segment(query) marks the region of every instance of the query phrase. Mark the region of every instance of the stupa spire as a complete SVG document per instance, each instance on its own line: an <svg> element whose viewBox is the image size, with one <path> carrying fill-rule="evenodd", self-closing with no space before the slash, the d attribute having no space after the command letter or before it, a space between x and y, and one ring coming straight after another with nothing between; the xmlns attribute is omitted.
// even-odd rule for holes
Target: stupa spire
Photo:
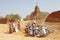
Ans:
<svg viewBox="0 0 60 40"><path fill-rule="evenodd" d="M37 2L35 8L35 12L41 11L39 9L38 3Z"/></svg>

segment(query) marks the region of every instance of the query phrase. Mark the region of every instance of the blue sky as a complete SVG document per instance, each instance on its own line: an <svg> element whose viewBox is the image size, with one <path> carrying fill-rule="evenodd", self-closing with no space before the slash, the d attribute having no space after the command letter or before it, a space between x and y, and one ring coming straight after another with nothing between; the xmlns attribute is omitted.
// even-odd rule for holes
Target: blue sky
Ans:
<svg viewBox="0 0 60 40"><path fill-rule="evenodd" d="M23 19L26 15L28 15L32 12L34 11L34 6L35 8L36 3L38 3L40 10L40 11L45 12L49 12L50 13L54 11L60 10L60 0L0 0L0 16L6 16L7 14L11 14L11 13L15 14L19 14Z"/></svg>

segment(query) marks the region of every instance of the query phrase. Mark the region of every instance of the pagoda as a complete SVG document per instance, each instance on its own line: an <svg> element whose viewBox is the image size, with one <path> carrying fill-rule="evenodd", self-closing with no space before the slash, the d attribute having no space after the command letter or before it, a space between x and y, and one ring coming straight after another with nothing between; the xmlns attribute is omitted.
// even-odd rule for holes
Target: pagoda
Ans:
<svg viewBox="0 0 60 40"><path fill-rule="evenodd" d="M36 19L37 14L41 13L40 12L39 7L37 4L35 7L35 10L31 13L30 18L32 19Z"/></svg>

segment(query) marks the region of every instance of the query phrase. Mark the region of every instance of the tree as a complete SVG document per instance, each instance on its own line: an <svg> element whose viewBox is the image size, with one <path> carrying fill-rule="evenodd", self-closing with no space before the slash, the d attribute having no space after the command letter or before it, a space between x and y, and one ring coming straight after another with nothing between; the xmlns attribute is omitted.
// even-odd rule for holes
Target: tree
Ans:
<svg viewBox="0 0 60 40"><path fill-rule="evenodd" d="M23 19L26 20L30 20L30 16L28 15Z"/></svg>
<svg viewBox="0 0 60 40"><path fill-rule="evenodd" d="M9 17L13 19L19 19L20 21L21 17L17 14L9 14L11 15L6 15L6 17Z"/></svg>
<svg viewBox="0 0 60 40"><path fill-rule="evenodd" d="M16 15L15 13L14 18L18 19L22 19L21 18L17 13Z"/></svg>

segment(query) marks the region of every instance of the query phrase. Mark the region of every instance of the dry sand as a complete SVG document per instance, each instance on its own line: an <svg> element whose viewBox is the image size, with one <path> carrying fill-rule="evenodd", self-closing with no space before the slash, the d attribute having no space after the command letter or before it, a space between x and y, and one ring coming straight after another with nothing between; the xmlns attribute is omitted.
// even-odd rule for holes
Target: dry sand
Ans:
<svg viewBox="0 0 60 40"><path fill-rule="evenodd" d="M10 34L8 34L8 24L0 24L0 40L60 40L60 28L59 30L60 26L60 23L54 24L55 23L50 24L52 23L46 23L46 25L50 25L48 26L54 29L54 32L45 37L33 37L27 36L29 37L25 36L25 33L24 35L23 30L25 26L25 24L29 21L24 21L22 22L21 23L21 30L18 32Z"/></svg>

